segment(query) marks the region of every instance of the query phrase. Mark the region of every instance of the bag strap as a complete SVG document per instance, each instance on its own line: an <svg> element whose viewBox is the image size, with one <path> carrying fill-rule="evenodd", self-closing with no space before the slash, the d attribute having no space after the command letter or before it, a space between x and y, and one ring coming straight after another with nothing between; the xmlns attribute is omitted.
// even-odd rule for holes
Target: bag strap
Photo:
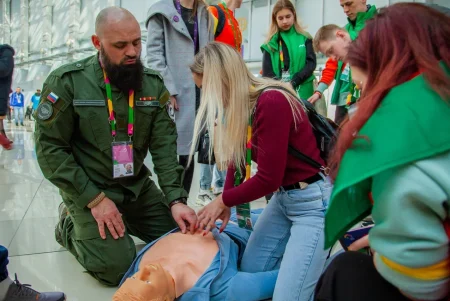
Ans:
<svg viewBox="0 0 450 301"><path fill-rule="evenodd" d="M317 168L324 172L326 174L328 173L327 168L312 158L306 155L295 148L289 144L288 149L288 153L292 155L298 159L308 164L313 167ZM299 99L297 96L293 95L290 91L283 87L277 86L269 86L264 89L260 94L260 95L268 89L280 89L288 93L298 99ZM313 108L311 104L312 109L315 111L314 106ZM308 106L307 105L307 109L310 110ZM309 105L310 103L306 101ZM303 103L305 102L304 100Z"/></svg>
<svg viewBox="0 0 450 301"><path fill-rule="evenodd" d="M290 144L288 147L288 153L310 165L311 166L325 171L326 168L321 164L315 160L299 151L292 146Z"/></svg>
<svg viewBox="0 0 450 301"><path fill-rule="evenodd" d="M222 9L219 5L213 5L211 6L215 7L218 13L218 22L214 36L216 38L222 33L225 23L225 15Z"/></svg>

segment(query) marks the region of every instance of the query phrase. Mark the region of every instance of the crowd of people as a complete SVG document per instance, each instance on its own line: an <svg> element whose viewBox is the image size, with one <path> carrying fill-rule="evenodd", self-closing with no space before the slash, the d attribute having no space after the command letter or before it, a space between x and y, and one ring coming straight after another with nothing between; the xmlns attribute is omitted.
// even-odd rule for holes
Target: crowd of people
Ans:
<svg viewBox="0 0 450 301"><path fill-rule="evenodd" d="M211 7L199 0L160 0L151 7L147 19L147 65L141 63L141 29L135 17L124 8L110 7L98 13L92 42L98 54L54 70L45 81L34 117L37 160L45 177L61 190L62 201L55 236L58 243L69 251L94 279L107 286L119 286L113 301L152 300L253 300L300 301L421 300L445 301L450 300L450 94L450 19L448 11L415 3L400 3L380 9L361 0L339 0L349 23L343 27L331 24L321 27L314 38L300 25L295 7L290 0L278 0L273 8L269 35L262 47L262 78L250 73L241 55L242 36L233 10L240 7L242 0L227 0ZM350 245L349 251L330 257L330 248L356 224L371 214L374 224L369 233ZM30 300L17 297L19 290L33 290L7 278L7 249L0 248L0 300ZM195 165L200 163L201 181L197 203L203 207L196 213L187 203ZM336 141L326 150L312 119L312 115L336 130ZM335 81L331 104L336 106L335 123L319 116L326 115L324 92ZM314 77L317 51L329 58L319 84ZM252 211L248 203L272 194L264 210ZM150 151L159 187L150 179L151 173L143 162ZM62 293L43 293L45 301L63 301ZM148 244L138 255L131 234ZM206 158L193 162L199 149L205 150ZM0 117L7 114L0 97ZM257 173L252 177L251 164L257 162ZM356 251L371 248L371 255ZM212 172L218 180L212 189ZM6 146L4 131L0 142ZM13 49L3 48L12 57Z"/></svg>

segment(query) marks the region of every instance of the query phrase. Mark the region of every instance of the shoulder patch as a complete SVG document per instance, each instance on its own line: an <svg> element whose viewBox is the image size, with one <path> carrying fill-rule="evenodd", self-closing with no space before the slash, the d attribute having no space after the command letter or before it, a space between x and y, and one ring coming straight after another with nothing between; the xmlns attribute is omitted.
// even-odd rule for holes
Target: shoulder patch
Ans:
<svg viewBox="0 0 450 301"><path fill-rule="evenodd" d="M146 74L156 76L162 80L163 82L163 78L159 72L149 68L146 67L145 66L143 71L145 75Z"/></svg>
<svg viewBox="0 0 450 301"><path fill-rule="evenodd" d="M50 102L42 102L39 106L36 114L39 119L44 121L49 119L52 116L53 112L53 108Z"/></svg>

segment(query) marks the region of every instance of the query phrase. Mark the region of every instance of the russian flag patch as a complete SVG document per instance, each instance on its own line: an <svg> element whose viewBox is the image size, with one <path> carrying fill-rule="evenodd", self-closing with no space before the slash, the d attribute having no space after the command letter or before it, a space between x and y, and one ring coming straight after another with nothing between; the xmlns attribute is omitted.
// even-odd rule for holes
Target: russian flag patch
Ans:
<svg viewBox="0 0 450 301"><path fill-rule="evenodd" d="M59 97L59 95L58 97L55 93L51 92L47 97L47 98L50 102L55 103L58 101Z"/></svg>

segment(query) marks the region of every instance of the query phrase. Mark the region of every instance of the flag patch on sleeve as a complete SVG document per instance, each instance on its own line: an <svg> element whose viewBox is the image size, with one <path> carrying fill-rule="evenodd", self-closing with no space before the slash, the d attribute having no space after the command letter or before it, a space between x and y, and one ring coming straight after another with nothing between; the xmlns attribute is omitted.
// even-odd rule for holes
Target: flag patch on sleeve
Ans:
<svg viewBox="0 0 450 301"><path fill-rule="evenodd" d="M55 93L51 92L47 97L47 98L50 102L55 103L58 101L59 97L59 95L58 97Z"/></svg>

